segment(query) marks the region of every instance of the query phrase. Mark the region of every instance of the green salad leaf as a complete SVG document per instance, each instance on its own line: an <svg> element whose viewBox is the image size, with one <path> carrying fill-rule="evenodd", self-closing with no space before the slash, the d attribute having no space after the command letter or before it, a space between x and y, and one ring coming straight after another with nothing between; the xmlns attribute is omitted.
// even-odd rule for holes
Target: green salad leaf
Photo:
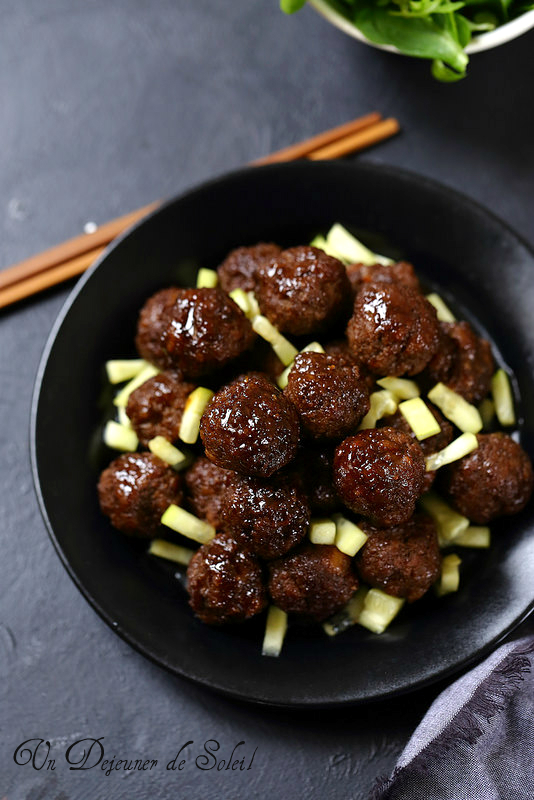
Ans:
<svg viewBox="0 0 534 800"><path fill-rule="evenodd" d="M453 82L465 78L468 62L468 57L465 50L473 35L489 31L529 10L534 8L534 0L326 0L334 9L345 16L368 40L377 44L393 46L406 55L430 60L433 77L442 82ZM305 0L280 0L280 7L288 14L298 10L305 4Z"/></svg>

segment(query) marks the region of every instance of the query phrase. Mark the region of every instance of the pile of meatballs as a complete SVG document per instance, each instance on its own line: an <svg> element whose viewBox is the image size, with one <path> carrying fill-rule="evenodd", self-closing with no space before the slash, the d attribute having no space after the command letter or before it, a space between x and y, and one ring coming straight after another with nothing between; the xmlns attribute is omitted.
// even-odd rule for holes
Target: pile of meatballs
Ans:
<svg viewBox="0 0 534 800"><path fill-rule="evenodd" d="M165 288L149 298L139 315L136 344L139 355L162 370L131 393L126 410L142 449L118 456L101 474L98 487L101 508L114 527L127 534L149 538L157 536L161 517L170 504L181 505L213 526L218 534L194 553L187 570L190 605L199 619L211 625L240 622L259 614L270 603L302 621L323 621L342 608L362 583L411 602L421 598L440 576L441 556L434 519L415 509L418 500L436 480L441 493L455 509L478 525L522 510L530 498L534 479L530 460L519 444L502 431L478 434L478 449L436 473L425 471L425 457L445 447L460 432L428 402L441 432L420 442L400 412L380 419L375 428L359 429L378 379L387 376L416 377L422 394L441 381L475 406L487 396L495 367L489 342L479 337L467 322L440 323L410 263L347 266L313 246L280 247L264 243L232 251L219 267L217 288ZM156 435L176 443L187 396L200 384L215 391L202 416L192 465L180 474L145 448ZM236 288L254 292L262 314L300 350L313 339L319 341L326 352L302 352L296 356L283 391L275 383L284 367L268 344L256 336L248 318L228 294ZM311 544L308 535L311 519L339 512L358 524L369 537L354 559L333 546Z"/></svg>

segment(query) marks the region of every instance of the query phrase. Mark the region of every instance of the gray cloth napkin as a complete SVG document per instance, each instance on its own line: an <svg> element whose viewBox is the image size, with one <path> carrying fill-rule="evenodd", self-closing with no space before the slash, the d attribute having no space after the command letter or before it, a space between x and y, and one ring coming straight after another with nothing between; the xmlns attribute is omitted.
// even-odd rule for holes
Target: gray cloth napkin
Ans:
<svg viewBox="0 0 534 800"><path fill-rule="evenodd" d="M448 687L434 702L401 755L392 776L378 787L373 796L374 800L534 800L534 635L503 645L481 664Z"/></svg>

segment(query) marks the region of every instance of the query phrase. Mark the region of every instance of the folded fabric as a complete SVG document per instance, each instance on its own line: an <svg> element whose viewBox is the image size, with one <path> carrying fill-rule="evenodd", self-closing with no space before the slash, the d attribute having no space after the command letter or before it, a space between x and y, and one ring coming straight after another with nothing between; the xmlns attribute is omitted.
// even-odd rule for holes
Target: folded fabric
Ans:
<svg viewBox="0 0 534 800"><path fill-rule="evenodd" d="M451 685L437 698L416 730L402 754L391 777L380 785L373 795L374 800L534 800L534 635L504 644L485 661Z"/></svg>

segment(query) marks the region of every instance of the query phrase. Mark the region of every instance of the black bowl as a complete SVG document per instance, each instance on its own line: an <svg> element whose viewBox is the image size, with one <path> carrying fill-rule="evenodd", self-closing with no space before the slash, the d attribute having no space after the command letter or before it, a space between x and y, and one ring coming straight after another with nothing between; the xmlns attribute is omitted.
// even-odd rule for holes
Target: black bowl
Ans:
<svg viewBox="0 0 534 800"><path fill-rule="evenodd" d="M137 312L150 293L174 282L192 286L198 266L214 267L233 246L271 240L287 245L306 242L337 220L350 228L372 247L413 260L421 277L495 342L498 357L515 372L521 417L517 434L532 455L534 428L533 376L534 350L534 253L505 224L467 198L427 180L396 169L367 164L301 163L243 170L213 181L167 204L119 240L80 281L56 322L40 364L33 405L32 448L35 483L52 540L72 579L104 620L132 646L170 671L238 698L281 706L333 705L389 697L447 676L483 654L525 617L534 602L534 506L497 526L491 551L465 553L461 591L438 601L430 597L405 610L384 635L377 636L357 628L330 640L319 629L291 629L279 659L261 657L262 622L229 629L211 629L194 619L174 570L145 555L144 548L115 532L99 511L95 487L103 456L98 438L102 412L98 405L103 364L108 358L132 356Z"/></svg>

